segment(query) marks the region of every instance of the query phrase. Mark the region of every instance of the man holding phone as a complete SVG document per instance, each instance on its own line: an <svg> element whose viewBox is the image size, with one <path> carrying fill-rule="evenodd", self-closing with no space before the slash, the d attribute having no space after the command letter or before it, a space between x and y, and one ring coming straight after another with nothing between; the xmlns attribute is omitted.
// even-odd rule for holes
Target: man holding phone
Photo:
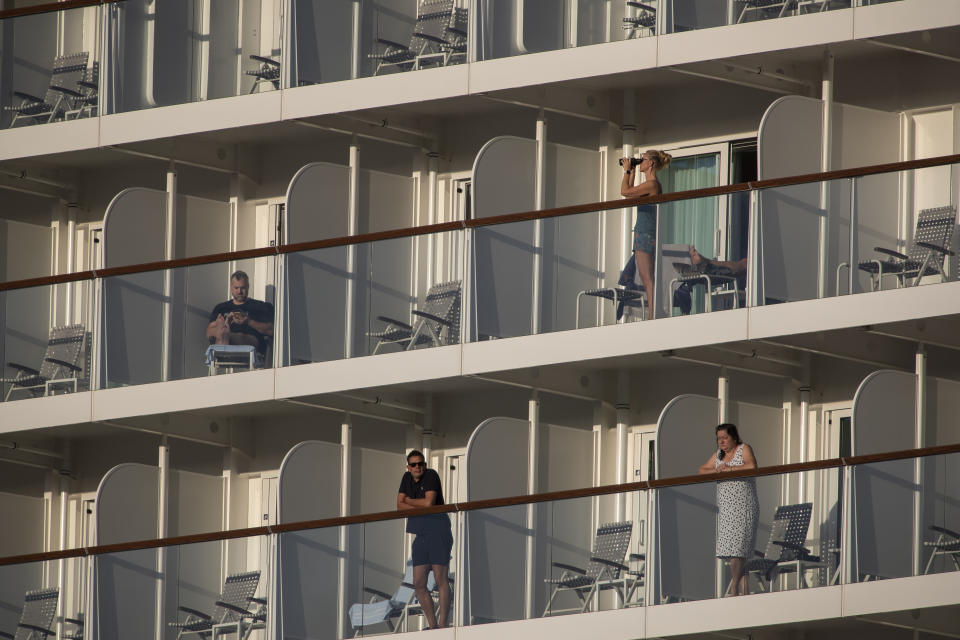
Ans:
<svg viewBox="0 0 960 640"><path fill-rule="evenodd" d="M261 358L265 357L268 339L274 335L274 309L272 304L248 297L249 289L249 276L243 271L237 271L230 276L231 299L215 306L211 313L206 334L212 344L250 345L254 347Z"/></svg>
<svg viewBox="0 0 960 640"><path fill-rule="evenodd" d="M448 571L453 541L449 518L445 513L438 513L407 518L406 532L416 535L412 547L413 582L416 595L430 628L442 628L447 626L451 598L448 580ZM397 498L397 507L400 511L444 504L440 478L436 471L427 468L425 458L419 450L413 450L407 456L407 470L402 477ZM438 591L438 613L434 611L433 600L427 588L427 576L432 570Z"/></svg>

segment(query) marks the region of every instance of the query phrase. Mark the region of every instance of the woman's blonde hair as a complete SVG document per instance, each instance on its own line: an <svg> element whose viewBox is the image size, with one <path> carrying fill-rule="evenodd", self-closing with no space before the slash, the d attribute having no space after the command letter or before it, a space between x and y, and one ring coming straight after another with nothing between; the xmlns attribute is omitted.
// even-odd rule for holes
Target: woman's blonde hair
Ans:
<svg viewBox="0 0 960 640"><path fill-rule="evenodd" d="M654 165L654 169L659 171L669 165L672 160L672 155L663 151L655 150L648 150L643 154L652 161Z"/></svg>

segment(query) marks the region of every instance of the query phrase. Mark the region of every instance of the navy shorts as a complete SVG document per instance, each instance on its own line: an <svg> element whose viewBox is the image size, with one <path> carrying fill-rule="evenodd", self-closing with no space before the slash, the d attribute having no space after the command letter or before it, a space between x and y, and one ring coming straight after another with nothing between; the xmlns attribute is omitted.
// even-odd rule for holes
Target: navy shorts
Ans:
<svg viewBox="0 0 960 640"><path fill-rule="evenodd" d="M648 205L637 206L637 213L635 226L633 232L633 250L642 252L653 255L656 241L656 208Z"/></svg>
<svg viewBox="0 0 960 640"><path fill-rule="evenodd" d="M449 528L417 534L412 544L412 566L431 565L449 566L453 542L452 534Z"/></svg>

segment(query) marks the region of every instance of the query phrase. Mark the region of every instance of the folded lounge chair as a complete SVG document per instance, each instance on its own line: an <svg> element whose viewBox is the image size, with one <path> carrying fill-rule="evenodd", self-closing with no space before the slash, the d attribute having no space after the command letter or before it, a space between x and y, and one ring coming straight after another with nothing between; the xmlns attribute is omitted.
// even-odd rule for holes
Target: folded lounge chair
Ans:
<svg viewBox="0 0 960 640"><path fill-rule="evenodd" d="M378 319L386 324L384 331L367 333L369 337L378 338L378 342L373 351L376 355L385 345L395 345L404 350L411 350L424 345L431 347L459 343L461 281L452 281L446 283L436 284L429 289L421 308L412 312L414 317L411 324L385 316L378 316Z"/></svg>
<svg viewBox="0 0 960 640"><path fill-rule="evenodd" d="M76 392L84 370L82 362L85 350L86 332L82 324L52 328L50 332L47 347L39 369L35 369L19 363L7 362L7 367L15 371L15 376L11 378L0 378L0 383L11 384L4 401L9 400L14 393L24 393L28 397L39 397L55 393L57 387L72 385L72 391Z"/></svg>

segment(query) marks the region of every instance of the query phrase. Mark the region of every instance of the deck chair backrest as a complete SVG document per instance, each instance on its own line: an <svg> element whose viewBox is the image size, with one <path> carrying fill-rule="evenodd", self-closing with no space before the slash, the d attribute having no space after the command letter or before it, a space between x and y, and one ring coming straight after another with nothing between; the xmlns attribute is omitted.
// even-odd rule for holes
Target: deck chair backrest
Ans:
<svg viewBox="0 0 960 640"><path fill-rule="evenodd" d="M775 541L784 541L786 536L789 525L789 519L786 518L774 519L772 524L769 538L763 554L764 559L773 560L777 560L783 552L783 548L775 544Z"/></svg>
<svg viewBox="0 0 960 640"><path fill-rule="evenodd" d="M633 523L629 521L603 524L598 527L594 543L592 558L623 564L632 534ZM596 579L604 569L612 572L611 577L615 578L619 576L620 570L605 563L591 560L587 568L587 576Z"/></svg>
<svg viewBox="0 0 960 640"><path fill-rule="evenodd" d="M51 82L51 87L60 87L74 91L78 91L80 87L78 83L83 80L87 71L87 63L89 55L86 51L72 54L59 56L54 60ZM49 105L53 105L60 99L69 100L69 104L72 105L72 99L52 88L47 91L45 102Z"/></svg>
<svg viewBox="0 0 960 640"><path fill-rule="evenodd" d="M83 350L86 332L84 326L79 324L59 327L54 327L50 332L48 344L45 352L44 359L40 367L40 375L45 379L49 380L61 377L73 377L69 371L61 371L62 366L50 361L50 359L63 361L79 367Z"/></svg>
<svg viewBox="0 0 960 640"><path fill-rule="evenodd" d="M36 630L29 627L35 627L43 629L50 629L57 609L59 593L57 588L28 591L25 596L25 600L20 619L20 624L26 626L19 626L14 636L15 640L30 640L41 637Z"/></svg>
<svg viewBox="0 0 960 640"><path fill-rule="evenodd" d="M773 521L785 520L789 523L781 540L794 545L804 545L806 539L812 512L812 503L801 503L797 504L777 507ZM783 547L778 559L782 561L791 559L796 557L796 552Z"/></svg>
<svg viewBox="0 0 960 640"><path fill-rule="evenodd" d="M244 610L249 610L249 603L256 591L260 577L260 571L253 571L229 575L225 580L223 590L219 601ZM213 615L214 624L237 621L241 618L241 614L227 607L217 605Z"/></svg>
<svg viewBox="0 0 960 640"><path fill-rule="evenodd" d="M945 248L950 249L955 221L955 209L950 206L939 207L921 210L918 215L917 220L914 241L910 249L908 256L910 262L922 263L930 253L929 249L919 245L920 241ZM937 252L932 264L942 265L943 259L943 254Z"/></svg>
<svg viewBox="0 0 960 640"><path fill-rule="evenodd" d="M446 333L445 344L456 344L459 340L459 333L461 302L461 280L433 285L427 293L422 311L449 321L453 324ZM439 336L444 327L436 327Z"/></svg>
<svg viewBox="0 0 960 640"><path fill-rule="evenodd" d="M414 30L414 36L424 35L434 39L447 41L448 37L447 29L452 26L455 18L454 0L421 0L418 9L417 21Z"/></svg>

